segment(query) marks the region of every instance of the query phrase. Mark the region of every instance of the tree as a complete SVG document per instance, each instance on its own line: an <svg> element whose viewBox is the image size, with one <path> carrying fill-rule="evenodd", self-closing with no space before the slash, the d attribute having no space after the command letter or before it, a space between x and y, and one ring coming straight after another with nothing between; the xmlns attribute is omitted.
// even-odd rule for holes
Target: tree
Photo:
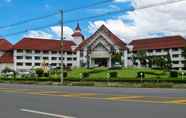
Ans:
<svg viewBox="0 0 186 118"><path fill-rule="evenodd" d="M148 65L147 64L147 58L146 51L142 49L143 50L139 50L136 55L137 59L139 60L141 65L144 66Z"/></svg>

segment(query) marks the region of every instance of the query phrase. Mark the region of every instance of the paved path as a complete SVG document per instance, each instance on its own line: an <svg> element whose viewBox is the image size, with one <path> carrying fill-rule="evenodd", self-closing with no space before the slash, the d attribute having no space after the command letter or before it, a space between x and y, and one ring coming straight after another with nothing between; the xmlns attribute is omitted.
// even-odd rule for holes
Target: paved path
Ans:
<svg viewBox="0 0 186 118"><path fill-rule="evenodd" d="M51 86L23 85L13 84L0 84L0 118L12 118L10 117L19 118L137 118L158 118L186 118L186 89L144 89L122 88L105 88L83 87L73 87Z"/></svg>

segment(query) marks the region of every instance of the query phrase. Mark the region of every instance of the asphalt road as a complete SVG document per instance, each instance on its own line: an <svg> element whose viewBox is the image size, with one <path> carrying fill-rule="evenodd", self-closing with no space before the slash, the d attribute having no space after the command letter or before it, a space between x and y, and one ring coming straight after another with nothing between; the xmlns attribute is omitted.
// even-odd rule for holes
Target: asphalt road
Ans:
<svg viewBox="0 0 186 118"><path fill-rule="evenodd" d="M178 89L144 89L122 88L111 88L77 87L48 86L24 85L10 84L0 84L0 118L186 118L186 90Z"/></svg>

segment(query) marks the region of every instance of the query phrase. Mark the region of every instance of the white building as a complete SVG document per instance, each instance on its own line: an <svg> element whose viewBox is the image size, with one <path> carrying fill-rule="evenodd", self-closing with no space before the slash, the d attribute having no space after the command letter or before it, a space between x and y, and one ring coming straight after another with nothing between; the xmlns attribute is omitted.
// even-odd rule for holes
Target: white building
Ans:
<svg viewBox="0 0 186 118"><path fill-rule="evenodd" d="M169 53L171 58L172 64L172 69L178 70L182 70L184 67L184 63L185 59L182 55L183 48L186 47L186 41L183 37L179 36L170 36L166 37L156 38L142 39L134 40L131 42L129 47L130 47L129 55L128 60L129 58L128 62L130 63L130 67L132 65L134 65L131 61L132 56L136 54L138 51L143 50L145 51L147 56L165 56ZM136 66L141 66L140 62L138 61Z"/></svg>
<svg viewBox="0 0 186 118"><path fill-rule="evenodd" d="M63 51L63 61L65 67L95 67L99 66L112 67L114 64L112 58L113 54L120 54L121 61L120 65L124 66L122 67L135 66L131 60L132 55L135 55L137 51L142 50L142 49L146 51L147 55L167 55L167 50L170 53L173 67L175 69L183 69L183 63L184 59L181 54L182 52L182 48L186 46L186 41L183 37L179 36L164 37L160 38L142 39L132 41L129 45L126 44L103 25L92 35L89 38L85 39L81 31L79 24L78 24L73 34L72 33L73 40L64 40L63 43L64 44ZM49 39L35 38L28 38L28 37L21 40L13 46L8 42L9 47L8 49L0 45L0 72L3 68L8 67L12 68L17 71L24 70L29 70L33 68L43 68L47 69L59 67L61 66L61 44L60 40ZM137 66L141 67L139 61Z"/></svg>

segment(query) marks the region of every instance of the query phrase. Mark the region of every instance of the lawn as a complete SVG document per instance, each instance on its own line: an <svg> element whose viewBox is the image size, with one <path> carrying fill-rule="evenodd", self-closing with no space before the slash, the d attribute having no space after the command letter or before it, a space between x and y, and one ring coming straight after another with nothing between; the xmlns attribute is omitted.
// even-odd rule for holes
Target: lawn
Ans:
<svg viewBox="0 0 186 118"><path fill-rule="evenodd" d="M88 78L85 79L107 79L107 76L110 71L116 71L118 74L118 78L123 79L136 79L138 71L139 72L145 72L145 78L143 79L176 79L174 78L170 78L169 76L169 72L163 71L164 70L159 70L144 68L127 68L112 70L110 70L106 68L98 68L92 69L80 68L76 68L78 69L74 69L68 72L68 78L80 78L80 73L89 72L89 74L90 74ZM181 76L177 77L179 78L175 78L177 79L181 79Z"/></svg>

